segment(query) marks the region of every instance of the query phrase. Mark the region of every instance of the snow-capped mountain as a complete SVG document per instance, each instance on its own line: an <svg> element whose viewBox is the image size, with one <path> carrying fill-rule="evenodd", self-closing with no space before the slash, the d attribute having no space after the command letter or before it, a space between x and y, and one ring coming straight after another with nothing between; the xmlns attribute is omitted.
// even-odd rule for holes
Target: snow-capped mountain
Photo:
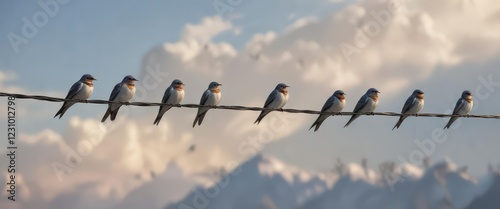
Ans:
<svg viewBox="0 0 500 209"><path fill-rule="evenodd" d="M328 209L332 208L355 209L369 209L373 208L396 209L406 208L409 209L432 209L465 208L478 193L479 189L476 180L468 175L465 168L459 169L449 161L443 161L424 171L417 167L412 165L402 165L397 168L393 166L381 175L372 177L372 179L362 178L353 178L353 172L345 174L335 183L333 188L320 196L299 207L303 209Z"/></svg>
<svg viewBox="0 0 500 209"><path fill-rule="evenodd" d="M167 205L167 209L189 208L222 209L232 209L236 208L241 209L268 208L293 209L330 188L336 178L333 176L320 173L307 172L297 168L289 166L274 158L266 156L257 155L244 163L233 171L222 176L220 181L210 187L197 187L181 201L175 204Z"/></svg>
<svg viewBox="0 0 500 209"><path fill-rule="evenodd" d="M306 171L286 164L274 158L267 156L258 155L243 163L230 173L226 173L215 183L210 186L197 187L179 202L167 205L165 209L192 209L196 208L213 209L251 209L255 208L274 209L329 209L333 208L352 209L473 209L500 208L498 200L500 196L500 177L498 173L480 182L468 174L466 167L459 168L447 159L432 166L424 162L425 168L410 164L403 164L397 165L392 162L380 164L378 172L369 168L365 159L360 163L349 163L345 164L339 161L334 172L315 173Z"/></svg>

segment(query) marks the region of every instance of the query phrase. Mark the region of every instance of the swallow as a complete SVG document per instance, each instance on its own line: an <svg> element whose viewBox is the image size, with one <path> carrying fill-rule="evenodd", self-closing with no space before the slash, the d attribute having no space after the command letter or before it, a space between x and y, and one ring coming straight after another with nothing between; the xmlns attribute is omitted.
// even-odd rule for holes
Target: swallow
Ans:
<svg viewBox="0 0 500 209"><path fill-rule="evenodd" d="M70 89L65 99L82 100L86 100L91 96L93 89L93 81L96 80L93 76L89 74L84 74L80 79L80 80L73 84ZM59 110L54 117L54 118L58 116L59 114L59 119L63 116L66 111L73 105L76 103L72 101L65 101L62 106Z"/></svg>
<svg viewBox="0 0 500 209"><path fill-rule="evenodd" d="M453 115L465 115L469 113L473 106L473 102L472 97L473 96L471 92L467 90L463 91L461 98L457 101L457 102L453 112ZM453 116L455 117L451 117L449 121L444 128L445 129L449 129L450 127L459 117Z"/></svg>
<svg viewBox="0 0 500 209"><path fill-rule="evenodd" d="M338 90L333 93L333 95L326 101L321 110L321 112L336 113L342 111L345 105L345 94L342 90ZM328 118L331 114L320 114L316 121L313 123L309 130L313 128L315 126L314 132L315 131L316 132L324 121L324 120Z"/></svg>
<svg viewBox="0 0 500 209"><path fill-rule="evenodd" d="M402 123L409 115L416 114L421 111L424 105L424 92L418 89L417 89L413 91L412 95L409 96L405 103L401 112L401 114L405 114L401 116L400 117L397 123L392 130L396 129L394 128L399 128Z"/></svg>
<svg viewBox="0 0 500 209"><path fill-rule="evenodd" d="M180 80L178 79L174 79L171 84L166 90L162 99L161 103L168 104L180 104L184 98L184 91L183 86L184 88L184 83ZM172 106L165 106L163 105L159 107L159 111L157 116L153 124L158 125L161 119L165 112L169 110Z"/></svg>
<svg viewBox="0 0 500 209"><path fill-rule="evenodd" d="M378 104L379 91L375 88L371 88L367 90L367 91L359 100L356 105L353 111L355 113L370 113L374 111ZM345 128L346 127L361 115L352 115L352 116L348 122L344 127Z"/></svg>
<svg viewBox="0 0 500 209"><path fill-rule="evenodd" d="M275 88L270 94L265 102L263 109L264 108L269 108L280 109L284 107L288 100L288 90L285 88L289 87L289 86L283 83L279 83ZM262 110L260 114L254 123L255 125L255 123L259 124L264 117L272 111L273 110Z"/></svg>
<svg viewBox="0 0 500 209"><path fill-rule="evenodd" d="M128 75L123 78L122 82L116 84L109 98L109 101L118 102L129 102L132 97L134 96L136 88L134 82L138 80L133 77L134 76ZM107 118L111 115L111 121L114 121L118 112L119 108L123 105L122 104L110 103L106 112L101 121L101 122L105 122Z"/></svg>
<svg viewBox="0 0 500 209"><path fill-rule="evenodd" d="M214 106L218 105L221 99L221 92L219 86L223 85L219 83L214 81L209 84L208 89L204 92L200 101L200 105L203 105ZM210 108L206 107L199 107L198 110L197 114L193 123L193 129L195 126L197 122L200 126L206 114Z"/></svg>

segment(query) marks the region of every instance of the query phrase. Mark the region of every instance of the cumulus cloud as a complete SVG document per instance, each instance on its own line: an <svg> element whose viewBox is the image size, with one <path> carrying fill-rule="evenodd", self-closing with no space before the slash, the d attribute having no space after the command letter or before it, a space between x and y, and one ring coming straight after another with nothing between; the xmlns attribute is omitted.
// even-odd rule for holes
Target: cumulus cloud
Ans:
<svg viewBox="0 0 500 209"><path fill-rule="evenodd" d="M68 201L68 198L77 201L88 202L77 207L85 208L96 202L83 200L94 199L101 204L116 204L122 200L131 192L145 183L154 181L152 174L156 173L164 176L160 182L171 181L183 181L183 184L175 184L178 189L186 191L197 182L187 178L183 173L179 173L178 169L167 169L169 164L174 157L182 157L189 154L187 149L191 146L189 136L172 137L166 124L161 128L145 128L140 125L147 122L141 120L133 122L115 121L119 124L103 124L95 119L83 119L73 116L64 134L60 134L48 129L33 135L22 134L19 138L18 146L22 148L23 153L29 153L34 155L29 159L21 158L18 163L21 176L20 191L30 194L39 194L35 197L48 205L38 208L49 208L57 204L66 207L65 203L59 201ZM18 201L23 205L29 205L33 200L28 194ZM158 193L157 197L164 201L170 200ZM2 161L0 165L5 168L6 162ZM170 152L164 152L174 146ZM43 181L38 180L43 177Z"/></svg>
<svg viewBox="0 0 500 209"><path fill-rule="evenodd" d="M221 104L229 104L253 106L261 106L269 92L279 82L285 82L290 85L290 100L286 107L297 108L318 109L323 101L317 99L322 97L326 98L336 89L343 89L350 92L353 96L346 109L354 107L356 95L363 93L368 87L377 86L384 94L384 100L390 100L391 95L397 95L411 86L425 81L443 69L449 69L462 63L478 61L498 54L499 38L487 35L490 31L479 34L471 33L467 28L453 26L447 22L450 16L456 21L466 20L468 16L452 9L450 5L441 7L439 14L426 7L427 0L419 5L397 5L398 1L387 1L362 1L321 19L311 18L300 19L289 27L283 35L273 32L256 34L249 40L243 49L233 52L226 51L224 60L217 51L195 49L198 58L203 54L205 59L191 59L178 62L175 58L176 52L163 47L152 49L144 58L142 74L148 75L147 66L157 66L160 71L170 72L170 79L180 78L187 83L185 103L197 103L201 94L211 80L216 80L224 84L222 88L223 96ZM215 166L223 166L227 161L244 159L253 150L260 150L267 143L288 137L301 131L308 118L289 114L273 113L259 127L251 124L258 113L240 111L236 112L211 110L208 114L205 123L194 131L188 126L194 117L194 113L179 117L174 116L165 120L175 120L174 129L179 132L191 133L195 143L200 144L203 150L189 158L183 158L179 164L195 170ZM463 42L470 39L489 41L491 50L481 51L479 56L465 56L459 49L470 43ZM499 9L475 8L485 12L477 22L483 28L498 31L499 27L489 20L497 15ZM146 100L154 101L161 97L163 89L156 89L149 92ZM209 39L206 45L218 47L226 43L214 43ZM180 42L163 44L170 46L179 46L184 42L181 38ZM345 45L351 47L352 54L346 54ZM272 117L276 118L273 125ZM216 68L213 63L219 63Z"/></svg>
<svg viewBox="0 0 500 209"><path fill-rule="evenodd" d="M318 19L315 17L304 17L306 18L301 18L295 21L292 25L288 26L285 30L286 32L290 32L297 29L302 27L306 25L317 21Z"/></svg>
<svg viewBox="0 0 500 209"><path fill-rule="evenodd" d="M493 56L499 52L498 36L492 36L493 32L498 34L499 26L487 20L494 18L499 9L485 8L495 3L479 3L484 6L461 6L459 10L451 9L460 6L460 1L447 1L436 8L433 3L424 0L420 6L413 9L407 8L398 1L363 1L346 8L318 21L299 20L291 26L294 30L278 38L264 52L276 59L285 51L289 53L293 61L300 62L303 70L296 72L303 77L306 82L313 82L322 84L329 83L333 87L351 88L361 84L366 87L377 84L380 86L380 80L391 81L397 81L397 83L386 82L380 89L398 89L391 86L406 87L411 83L410 79L424 80L430 77L438 65L456 65L465 61L470 61ZM449 21L471 23L478 31L470 30L470 28L458 26ZM485 50L470 50L472 46ZM341 82L346 79L346 75L349 82ZM320 77L318 71L325 75ZM399 4L395 10L391 8Z"/></svg>
<svg viewBox="0 0 500 209"><path fill-rule="evenodd" d="M217 16L203 18L200 23L186 25L177 42L159 44L144 55L141 67L136 101L159 102L165 89L174 78L184 80L186 95L184 103L198 103L202 93L213 79L222 83L222 105L262 106L267 96L277 83L284 82L290 85L290 99L286 108L319 109L327 97L336 89L346 90L350 97L346 110L354 108L356 97L369 87L377 86L387 99L420 82L424 82L441 70L464 63L485 60L497 56L500 51L500 27L497 23L500 18L500 6L493 1L486 0L466 7L469 1L447 1L437 4L431 0L425 0L411 7L402 4L396 11L391 9L397 0L380 1L361 1L325 17L299 19L281 34L275 31L253 35L241 50L225 42L217 42L213 39L223 33L232 31L236 36L242 30L232 23ZM79 200L96 199L105 205L107 199L118 202L151 180L150 172L163 173L173 160L187 174L229 167L259 152L268 144L307 130L304 125L313 119L302 115L273 112L259 125L251 124L259 114L253 111L232 111L210 110L201 126L193 129L190 125L194 119L196 110L185 108L173 108L165 114L159 126L151 125L158 108L123 107L120 111L117 122L102 124L96 119L73 117L62 134L48 129L35 134L23 134L20 138L26 153L34 153L35 159L22 159L24 178L31 194L41 194L42 200L64 205L64 200ZM61 184L50 163L59 161L63 165L78 164L66 172ZM0 86L3 90L3 81L14 76L0 72ZM189 155L185 153L193 143L197 150ZM464 26L456 23L469 23L472 28ZM67 157L77 153L81 158ZM178 188L160 188L150 186L155 190ZM377 18L388 18L386 23ZM189 187L192 183L186 183L183 188ZM59 206L50 204L46 208ZM338 133L337 138L345 137ZM42 176L45 181L38 181Z"/></svg>
<svg viewBox="0 0 500 209"><path fill-rule="evenodd" d="M197 26L185 27L184 35L208 25L218 25L208 32L204 49L199 45L189 52L191 59L183 59L179 63L175 58L187 40L183 38L178 42L162 44L169 47L155 48L144 57L142 75L148 75L147 66L157 66L160 71L169 72L172 77L184 79L186 84L186 103L197 103L202 92L211 80L216 80L224 84L222 89L223 95L222 104L243 104L251 106L261 106L270 90L279 82L285 82L290 85L290 100L286 107L319 108L321 101L316 102L321 94L326 98L333 90L338 88L357 93L363 92L368 87L377 86L388 97L398 93L411 85L429 78L442 66L454 66L464 62L476 61L475 57L466 56L458 50L466 44L463 39L490 40L492 50L481 51L483 58L498 53L499 42L498 37L489 36L490 31L474 36L467 28L451 26L448 22L448 17L454 17L455 22L468 19L467 15L452 9L452 5L440 6L439 15L427 7L427 0L412 8L397 1L364 1L347 7L322 19L312 18L299 19L289 27L283 35L272 32L254 35L238 53L234 48L222 50L227 43L215 43L210 39L219 33L230 29L232 25L221 22L218 17L206 18ZM225 156L229 159L241 157L237 148L252 139L263 139L263 127L251 125L256 113L246 112L226 112L222 114L216 110L210 110L205 124L194 132L185 125L190 123L191 117L176 118L179 132L192 133L194 140L214 151L197 156L204 159L210 159L214 156ZM295 132L306 121L305 117L296 117L277 133L271 131L266 135L275 140L286 137ZM500 30L499 26L489 21L499 10L484 7L474 8L486 12L476 23L489 30ZM156 89L149 92L146 100L157 100L161 97L163 89ZM352 54L346 54L345 47L351 47ZM269 119L263 126L270 126ZM273 113L274 117L278 117L281 113ZM318 105L311 106L310 100ZM221 130L225 137L221 138ZM496 38L493 43L490 38Z"/></svg>
<svg viewBox="0 0 500 209"><path fill-rule="evenodd" d="M236 53L235 49L230 45L226 43L212 43L211 40L218 35L226 31L233 30L235 34L240 32L239 28L235 27L229 22L224 20L218 16L210 18L204 18L200 24L192 25L194 24L187 24L184 29L179 42L173 43L166 43L164 46L165 50L174 56L178 56L183 62L190 62L195 65L192 67L197 67L206 65L213 68L218 62L206 63L218 59L226 59L234 57Z"/></svg>
<svg viewBox="0 0 500 209"><path fill-rule="evenodd" d="M188 132L174 132L173 126L170 121L164 119L159 127L151 125L150 116L144 117L133 115L129 107L125 107L120 110L120 115L117 121L103 124L95 118L91 119L71 117L65 131L61 134L49 129L44 130L35 134L21 134L18 142L27 153L31 153L37 157L28 161L21 159L23 178L27 186L19 184L27 192L40 194L35 201L26 194L19 204L25 206L38 202L43 202L38 208L63 208L81 202L87 202L74 207L84 208L99 205L111 205L116 204L122 200L130 193L139 189L149 182L154 181L152 174L162 175L160 182L170 181L174 182L183 181L183 184L175 184L175 191L186 191L197 182L189 179L183 174L171 175L167 173L176 171L167 171L167 165L173 161L189 155L188 149L192 144L192 135ZM234 30L236 34L239 30L230 23L219 18L206 18L198 25L187 25L179 42L162 46L162 50L168 51L180 64L188 62L197 64L189 66L193 68L204 65L209 62L215 65L234 56L236 52L229 44L225 43L218 44L207 41L219 34L229 30ZM158 206L163 205L170 200L156 190L156 197L159 201ZM15 73L1 73L0 82L15 79ZM12 87L4 88L13 92L34 94L34 92ZM46 92L42 92L43 95L51 95ZM43 191L49 187L51 191ZM219 158L226 159L222 154ZM37 181L43 177L44 181ZM3 161L0 165L5 166Z"/></svg>

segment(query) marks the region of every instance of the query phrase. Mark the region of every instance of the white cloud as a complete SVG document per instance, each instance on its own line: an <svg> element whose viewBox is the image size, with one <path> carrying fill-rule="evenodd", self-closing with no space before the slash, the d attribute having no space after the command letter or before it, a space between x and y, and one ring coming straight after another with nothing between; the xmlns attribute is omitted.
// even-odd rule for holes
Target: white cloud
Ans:
<svg viewBox="0 0 500 209"><path fill-rule="evenodd" d="M499 53L500 37L490 36L491 32L481 29L484 33L472 33L465 27L457 27L452 24L446 24L448 17L453 17L455 22L465 21L470 17L443 5L439 13L434 13L421 6L414 9L402 6L397 14L391 15L392 20L384 27L373 14L386 11L393 1L361 1L322 19L308 18L299 20L290 26L287 33L280 35L272 32L254 35L243 49L222 62L220 69L207 71L191 68L199 62L193 59L171 68L169 63L160 68L190 81L186 88L186 103L197 103L201 92L212 78L224 83L222 104L261 106L270 90L279 82L285 82L290 85L290 100L286 107L295 108L318 109L325 100L317 99L322 96L326 97L336 89L343 89L349 92L348 110L355 105L356 97L370 87L378 87L383 93L385 101L419 82L423 82L436 73L440 66L456 66L465 62L473 62ZM257 112L221 112L214 110L209 113L206 124L194 131L187 126L192 118L179 120L181 124L176 130L192 133L195 141L200 141L213 152L199 152L200 158L194 156L190 160L208 158L213 155L226 156L230 159L238 159L242 156L235 150L238 144L259 136L269 125L269 119L259 126L251 124ZM287 127L272 135L272 140L279 140L302 130L309 117L296 117ZM486 13L477 22L478 27L500 32L500 27L489 20L500 10L482 7ZM459 49L468 45L475 45L481 40L488 41L491 50L480 51L478 56L465 56ZM356 34L366 33L371 24L378 24L380 28L379 35L369 38L364 47L360 46ZM352 54L350 63L346 59L339 46L344 42L357 47L360 52ZM151 95L152 100L161 97L161 90ZM160 53L164 59L170 57L170 51ZM464 42L464 40L478 40L473 43ZM213 76L209 72L216 72L218 76ZM148 65L154 65L158 62L152 62ZM193 75L199 73L203 76Z"/></svg>
<svg viewBox="0 0 500 209"><path fill-rule="evenodd" d="M179 56L183 62L191 61L198 64L209 64L207 63L199 63L201 62L219 58L222 59L226 59L235 56L236 52L231 45L224 43L212 43L211 40L218 35L224 32L231 30L236 34L240 34L241 29L234 27L230 22L222 20L218 15L213 17L204 17L201 23L196 25L190 24L186 25L182 34L180 42L174 43L167 43L164 45L165 49L173 55Z"/></svg>
<svg viewBox="0 0 500 209"><path fill-rule="evenodd" d="M354 107L356 97L370 87L378 87L386 100L414 85L427 80L442 66L448 67L491 58L500 53L500 27L497 23L500 16L500 7L493 1L480 1L473 7L461 7L457 10L454 4L449 2L436 4L433 0L424 0L418 7L405 9L395 15L386 27L381 26L379 35L364 40L358 35L366 33L371 24L378 24L372 12L385 11L390 1L362 1L321 19L301 19L292 24L284 35L273 32L254 35L240 52L226 42L214 43L213 38L224 32L232 31L237 35L241 29L218 17L206 17L198 24L187 24L178 42L161 44L144 55L140 79L151 74L151 69L169 73L164 77L155 76L157 85L147 89L142 101L160 102L164 89L177 77L186 83L186 97L184 103L198 103L201 95L211 80L222 82L222 105L262 106L267 96L277 83L284 82L290 85L290 100L285 108L319 109L327 97L336 89L342 89L348 92L347 112ZM282 139L290 138L294 134L307 130L306 125L314 116L273 112L259 125L252 124L259 112L244 111L210 110L201 126L193 129L191 125L195 115L196 109L174 108L166 113L158 127L151 125L158 108L123 107L120 111L118 118L124 121L111 123L114 128L104 126L96 119L72 118L63 135L48 129L33 135L21 135L25 153L34 153L35 159L24 158L20 164L27 168L24 176L32 194L40 194L45 201L51 201L69 192L89 194L83 198L95 198L120 200L145 183L149 172L162 173L173 158L186 173L195 173L227 166L232 162L239 162L260 150L268 143ZM96 142L72 173L65 176L64 184L60 183L49 164L54 161L65 161L69 148L77 150L83 141ZM358 48L347 60L340 47L341 42ZM3 90L3 81L14 76L0 72L0 86ZM196 152L186 155L187 147L196 143ZM463 5L469 1L459 1ZM52 188L48 192L42 188ZM45 181L36 181L42 177Z"/></svg>
<svg viewBox="0 0 500 209"><path fill-rule="evenodd" d="M286 32L290 32L294 30L296 30L308 24L314 23L318 21L319 20L315 17L304 17L306 18L301 18L295 21L292 25L288 26L285 30Z"/></svg>
<svg viewBox="0 0 500 209"><path fill-rule="evenodd" d="M180 40L195 40L201 42L208 42L214 37L221 33L229 30L233 28L232 23L225 21L219 16L212 17L207 17L203 18L200 24L187 24L184 29L183 33Z"/></svg>
<svg viewBox="0 0 500 209"><path fill-rule="evenodd" d="M270 91L278 82L285 82L290 85L290 100L286 107L295 108L318 109L322 103L320 96L328 97L335 89L342 89L350 92L347 110L356 103L356 92L361 94L369 87L378 87L383 93L386 100L418 82L424 81L434 74L438 66L454 66L467 61L474 61L474 57L463 57L456 49L463 44L463 38L460 34L473 35L464 28L459 30L454 26L442 24L446 16L453 16L456 20L469 18L468 16L444 6L438 16L422 8L411 10L402 6L397 14L391 14L391 20L385 26L374 16L374 12L380 14L389 12L388 7L395 1L363 1L348 7L322 19L307 18L296 21L285 34L279 35L273 32L254 35L239 53L234 49L221 53L210 48L219 48L227 43L214 43L210 40L219 32L233 28L216 17L209 21L205 18L199 25L186 27L186 31L200 31L207 30L206 43L209 47L202 52L195 50L186 50L185 54L194 53L189 59L175 59L178 52L167 47L154 49L144 57L142 76L147 74L146 66L158 66L161 71L169 72L173 76L168 79L181 78L186 84L186 96L185 103L197 103L201 94L211 80L216 80L223 83L222 91L223 95L221 104L229 104L253 106L261 106ZM264 141L266 143L256 143L255 148L261 148L263 144L289 136L301 130L308 118L289 114L273 113L259 126L251 124L258 113L252 112L211 110L202 126L193 129L189 126L194 116L194 110L185 110L182 116L177 115L178 110L172 110L172 115L165 121L176 120L172 129L184 134L191 134L194 142L200 145L201 150L191 157L182 159L181 165L197 170L214 166L222 166L230 159L239 160L247 157L237 148L243 143ZM278 131L270 131L271 117L278 117L294 117L292 124L290 118L284 119L286 126ZM355 35L368 33L372 24L378 24L380 28L379 34L360 44L361 39ZM340 49L340 43L347 43L357 48L359 52L352 54L350 63ZM156 101L163 94L163 88L150 90L146 100ZM485 20L492 17L485 15L478 24L498 30L498 26ZM163 44L177 49L187 42L183 37L179 42ZM205 28L204 25L220 25L213 30ZM486 56L491 56L492 51L483 52ZM492 45L498 45L498 38ZM475 35L479 39L485 35ZM200 160L209 164L200 164ZM165 81L165 88L169 81Z"/></svg>
<svg viewBox="0 0 500 209"><path fill-rule="evenodd" d="M176 169L168 171L166 166L175 158L181 158L190 153L186 152L191 144L190 136L170 134L169 124L165 123L158 127L147 127L141 124L150 124L148 118L136 118L130 123L131 118L116 122L110 126L95 119L83 119L73 116L64 134L59 134L49 129L44 130L34 135L21 134L18 139L18 146L22 148L22 154L17 163L21 172L19 185L24 195L18 202L23 205L31 204L31 201L41 201L47 204L57 203L63 196L79 199L86 203L77 206L83 208L90 206L96 202L114 204L118 203L132 191L146 183L152 181L151 172L163 176L161 181L175 182L182 181L183 183L175 184L177 189L187 192L196 182L183 174L170 175L169 172L177 172ZM174 200L161 195L161 191L155 191L162 202ZM38 194L35 200L30 198L29 194ZM3 160L0 165L5 168L7 166ZM86 199L96 199L96 201L83 201ZM122 120L127 115L122 114ZM55 163L60 166L54 168ZM42 204L39 208L46 208ZM79 187L82 191L76 191ZM164 188L156 188L160 190Z"/></svg>
<svg viewBox="0 0 500 209"><path fill-rule="evenodd" d="M272 32L268 32L264 34L255 34L252 38L246 45L244 51L248 54L249 58L256 60L263 61L265 62L270 61L264 56L266 55L262 55L262 50L276 39L277 35L276 33Z"/></svg>

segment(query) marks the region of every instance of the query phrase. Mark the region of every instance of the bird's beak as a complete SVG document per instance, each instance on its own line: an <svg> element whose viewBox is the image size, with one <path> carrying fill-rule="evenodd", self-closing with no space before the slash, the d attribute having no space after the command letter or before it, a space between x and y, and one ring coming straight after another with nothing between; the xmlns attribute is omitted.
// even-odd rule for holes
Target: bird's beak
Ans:
<svg viewBox="0 0 500 209"><path fill-rule="evenodd" d="M132 79L135 81L140 81L138 79L134 78Z"/></svg>
<svg viewBox="0 0 500 209"><path fill-rule="evenodd" d="M218 86L222 86L223 85L219 83Z"/></svg>
<svg viewBox="0 0 500 209"><path fill-rule="evenodd" d="M90 80L98 80L94 78L93 78Z"/></svg>

